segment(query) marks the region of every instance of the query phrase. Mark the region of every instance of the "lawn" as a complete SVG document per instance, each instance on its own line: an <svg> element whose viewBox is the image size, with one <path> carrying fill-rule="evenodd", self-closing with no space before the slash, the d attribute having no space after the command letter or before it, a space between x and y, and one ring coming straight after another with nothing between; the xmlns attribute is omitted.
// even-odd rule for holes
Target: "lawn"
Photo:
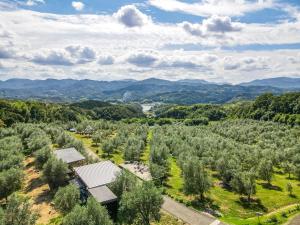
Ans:
<svg viewBox="0 0 300 225"><path fill-rule="evenodd" d="M273 179L271 188L267 188L264 182L259 180L257 182L257 192L253 199L252 203L248 206L247 202L242 203L239 195L232 192L221 187L220 182L217 178L213 177L214 186L207 195L208 198L212 200L214 206L218 206L220 211L224 216L220 219L230 224L257 224L258 220L255 213L260 212L267 216L261 217L261 221L265 221L275 214L280 220L281 224L287 220L287 218L281 216L282 212L287 212L290 210L295 208L296 204L299 204L300 194L299 181L288 179L287 174L276 173ZM169 158L170 166L169 177L166 183L166 193L175 199L186 204L191 205L195 197L185 195L182 190L183 186L183 180L181 176L181 171L174 158ZM289 193L285 190L288 182L292 183L294 196L289 196ZM291 216L297 213L297 211L287 213L287 216Z"/></svg>

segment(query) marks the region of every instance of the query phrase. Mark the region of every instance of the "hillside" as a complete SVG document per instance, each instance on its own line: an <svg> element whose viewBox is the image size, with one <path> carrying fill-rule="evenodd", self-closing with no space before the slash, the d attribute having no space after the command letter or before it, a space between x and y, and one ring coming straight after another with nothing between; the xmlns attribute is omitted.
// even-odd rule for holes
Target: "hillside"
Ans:
<svg viewBox="0 0 300 225"><path fill-rule="evenodd" d="M184 80L172 81L153 78L139 81L133 80L106 81L84 80L74 80L70 79L58 80L53 79L41 80L13 79L0 82L0 98L19 99L29 99L44 100L56 102L71 102L88 99L91 100L112 101L133 102L131 101L146 102L144 101L184 104L209 103L223 103L233 101L240 99L251 99L265 92L271 92L275 94L281 93L284 91L276 87L260 86L246 86L210 83L202 80Z"/></svg>
<svg viewBox="0 0 300 225"><path fill-rule="evenodd" d="M276 78L265 79L250 81L252 82L243 83L240 85L245 86L267 86L285 89L299 89L300 87L300 78L279 77L278 77Z"/></svg>

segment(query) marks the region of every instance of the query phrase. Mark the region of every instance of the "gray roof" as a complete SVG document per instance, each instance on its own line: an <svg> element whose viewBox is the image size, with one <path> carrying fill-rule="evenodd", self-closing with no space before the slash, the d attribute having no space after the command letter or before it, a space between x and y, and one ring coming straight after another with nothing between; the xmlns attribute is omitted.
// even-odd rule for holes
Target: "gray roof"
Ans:
<svg viewBox="0 0 300 225"><path fill-rule="evenodd" d="M71 163L80 161L85 159L85 157L74 148L67 148L65 149L61 149L54 151L54 153L58 159L60 159L66 163L68 164Z"/></svg>
<svg viewBox="0 0 300 225"><path fill-rule="evenodd" d="M74 168L75 171L80 178L85 184L88 188L92 188L105 185L113 182L116 178L116 176L121 170L118 166L114 164L110 161L103 161L101 162L87 165L79 167Z"/></svg>
<svg viewBox="0 0 300 225"><path fill-rule="evenodd" d="M100 203L107 203L112 202L117 200L117 196L106 186L99 186L101 187L97 187L89 189L88 190L93 197Z"/></svg>

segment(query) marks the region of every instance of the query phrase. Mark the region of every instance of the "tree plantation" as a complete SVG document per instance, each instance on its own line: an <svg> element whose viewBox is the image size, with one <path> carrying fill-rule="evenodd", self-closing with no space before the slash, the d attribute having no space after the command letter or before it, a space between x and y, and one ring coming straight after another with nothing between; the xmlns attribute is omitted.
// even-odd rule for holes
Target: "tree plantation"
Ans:
<svg viewBox="0 0 300 225"><path fill-rule="evenodd" d="M154 107L147 118L136 105L114 105L107 103L92 101L69 104L50 104L34 102L10 101L2 101L1 111L0 146L0 225L29 225L33 224L56 225L96 225L127 224L158 225L180 225L184 222L162 209L165 197L169 197L189 209L210 214L226 224L248 225L269 224L284 224L300 212L300 130L297 118L299 117L298 107L300 98L298 93L291 93L280 96L264 95L251 102L240 102L221 105L199 105L185 106L165 105ZM115 181L107 185L117 199L116 205L101 204L92 196L86 197L84 190L72 183L74 168L55 156L54 151L73 147L85 158L84 162L78 162L78 166L87 165L108 160L123 169L116 176ZM37 189L42 186L44 191L38 195L34 194ZM33 119L42 114L38 112L43 111L44 119ZM287 115L295 119L280 120ZM151 181L142 178L149 174ZM43 207L36 206L41 202ZM13 116L21 119L16 121ZM42 211L47 207L46 214ZM72 111L75 117L69 115ZM39 110L32 110L38 106Z"/></svg>

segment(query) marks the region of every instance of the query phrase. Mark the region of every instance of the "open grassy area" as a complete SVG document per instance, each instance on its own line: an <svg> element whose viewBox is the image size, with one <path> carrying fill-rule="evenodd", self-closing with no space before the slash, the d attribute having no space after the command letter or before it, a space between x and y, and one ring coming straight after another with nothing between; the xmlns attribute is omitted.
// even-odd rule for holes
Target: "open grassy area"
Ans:
<svg viewBox="0 0 300 225"><path fill-rule="evenodd" d="M149 164L150 152L150 142L152 139L153 135L153 131L150 129L148 132L147 136L146 145L145 149L141 158L141 161L145 163L147 165Z"/></svg>
<svg viewBox="0 0 300 225"><path fill-rule="evenodd" d="M282 224L288 220L288 218L281 216L282 212L287 212L291 209L295 208L296 204L300 204L300 194L299 181L288 178L287 174L275 173L272 183L272 187L267 187L263 181L257 180L257 192L250 205L246 202L242 201L239 195L222 187L219 180L214 177L213 180L214 186L206 196L213 201L213 205L218 206L224 216L220 219L230 224L246 224L253 225L258 223L258 219L256 216L256 212L262 212L266 216L261 217L261 221L266 221L275 215L280 220L280 224ZM188 196L183 193L183 180L181 176L181 171L177 164L175 158L169 159L170 165L170 175L166 184L166 193L175 199L183 202L189 204L196 198L193 196ZM293 187L294 196L290 196L286 189L287 184L289 181ZM288 217L297 214L297 211L295 211L287 215Z"/></svg>
<svg viewBox="0 0 300 225"><path fill-rule="evenodd" d="M119 164L123 163L124 161L122 154L122 151L118 149L112 154L109 156L108 156L104 153L103 152L100 145L98 146L94 145L92 139L89 137L82 135L74 133L70 133L70 134L83 142L84 146L87 150L90 150L97 154L101 159L108 159L113 161L114 163Z"/></svg>

